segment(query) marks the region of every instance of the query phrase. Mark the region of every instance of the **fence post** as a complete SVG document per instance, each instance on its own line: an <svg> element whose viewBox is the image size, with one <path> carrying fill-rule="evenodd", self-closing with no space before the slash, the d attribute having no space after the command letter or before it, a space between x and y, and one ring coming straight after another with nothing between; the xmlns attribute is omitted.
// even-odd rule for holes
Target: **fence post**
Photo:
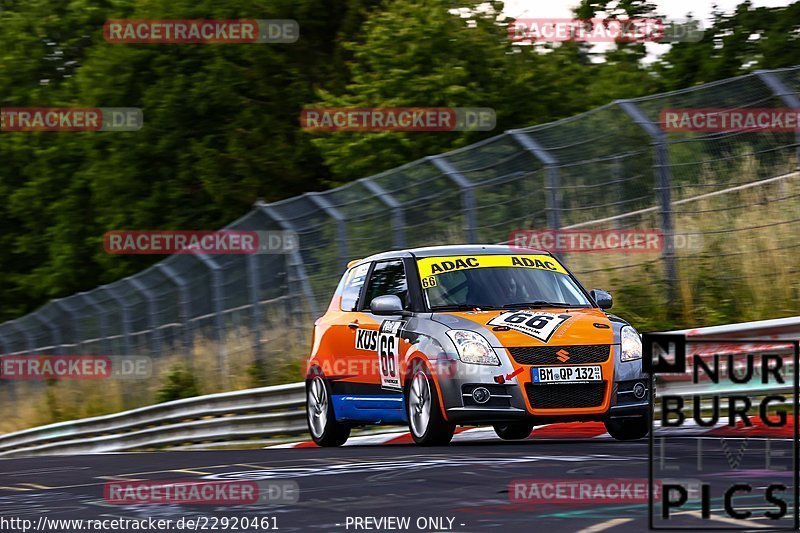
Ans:
<svg viewBox="0 0 800 533"><path fill-rule="evenodd" d="M786 107L796 110L800 109L800 100L793 90L785 85L781 79L774 74L774 71L764 70L756 70L755 74L770 90L775 96L779 97ZM800 170L800 130L795 129L795 138L796 166L796 170Z"/></svg>
<svg viewBox="0 0 800 533"><path fill-rule="evenodd" d="M17 320L13 320L6 323L10 326L15 329L22 334L22 335L26 340L27 350L21 350L22 353L32 354L35 350L35 341L33 337L28 330L24 328L19 324Z"/></svg>
<svg viewBox="0 0 800 533"><path fill-rule="evenodd" d="M302 258L299 251L296 250L290 253L288 266L298 278L302 292L310 311L315 318L319 315L316 303L309 279L306 273ZM297 228L282 216L271 206L262 202L257 202L256 205L265 215L273 220L284 230L297 232Z"/></svg>
<svg viewBox="0 0 800 533"><path fill-rule="evenodd" d="M123 340L122 344L124 352L124 355L131 355L132 351L129 310L126 301L115 292L117 289L107 285L98 288L106 292L116 302L120 310L122 330L122 336Z"/></svg>
<svg viewBox="0 0 800 533"><path fill-rule="evenodd" d="M557 230L561 228L561 213L563 209L563 201L560 186L560 176L558 168L558 163L554 156L542 147L535 139L523 132L518 130L511 130L506 132L519 144L543 164L546 172L547 181L545 187L546 191L547 221L549 228Z"/></svg>
<svg viewBox="0 0 800 533"><path fill-rule="evenodd" d="M17 390L17 382L6 382L4 387L8 392L8 399L11 403L15 403L18 399ZM5 355L10 355L11 351L11 345L8 340L3 334L0 328L0 346L2 346L2 349L0 349L0 356ZM0 327L1 328L6 324L1 324Z"/></svg>
<svg viewBox="0 0 800 533"><path fill-rule="evenodd" d="M441 155L429 156L426 158L433 163L435 167L457 185L461 191L462 205L465 217L465 237L468 243L478 243L475 211L476 205L472 183L466 178Z"/></svg>
<svg viewBox="0 0 800 533"><path fill-rule="evenodd" d="M667 295L669 303L676 302L679 295L677 289L677 270L675 257L673 236L674 232L672 215L671 194L672 183L666 135L657 124L650 120L631 100L619 100L615 103L627 114L630 119L644 130L652 138L654 150L654 168L656 183L655 189L658 194L661 214L661 224L664 237L664 247L662 253L667 281ZM676 305L669 305L669 314L675 314Z"/></svg>
<svg viewBox="0 0 800 533"><path fill-rule="evenodd" d="M190 307L191 299L186 281L171 267L163 263L157 263L156 268L178 289L179 295L179 306L183 328L183 339L185 347L191 356L193 344Z"/></svg>
<svg viewBox="0 0 800 533"><path fill-rule="evenodd" d="M253 337L253 345L255 361L260 364L264 364L261 342L261 326L262 328L260 295L261 287L260 268L258 262L258 255L249 253L246 257L246 265L249 297L251 304L251 329Z"/></svg>
<svg viewBox="0 0 800 533"><path fill-rule="evenodd" d="M79 339L79 329L80 331L79 322L77 316L76 308L66 303L64 299L56 299L51 301L53 305L62 311L62 313L67 315L72 323L73 331L73 339L76 349L80 347L82 343ZM81 350L77 349L76 353ZM66 343L65 339L62 340Z"/></svg>
<svg viewBox="0 0 800 533"><path fill-rule="evenodd" d="M406 247L405 240L405 218L402 204L395 199L391 194L386 191L378 184L368 178L363 178L357 181L362 185L388 207L392 212L393 246L397 249L402 249Z"/></svg>
<svg viewBox="0 0 800 533"><path fill-rule="evenodd" d="M39 321L43 325L50 330L51 336L54 346L54 352L58 355L64 355L63 350L63 345L61 333L57 325L43 314L39 311L38 311L31 314L32 318Z"/></svg>
<svg viewBox="0 0 800 533"><path fill-rule="evenodd" d="M101 351L103 351L107 354L111 354L112 350L111 344L108 337L106 315L105 310L86 292L80 292L78 297L83 299L86 305L93 308L96 312L98 322L100 337L102 340L102 346Z"/></svg>
<svg viewBox="0 0 800 533"><path fill-rule="evenodd" d="M2 346L2 350L0 350L0 355L5 355L9 353L10 353L10 345L5 336L3 334L1 329L0 332L0 346Z"/></svg>
<svg viewBox="0 0 800 533"><path fill-rule="evenodd" d="M229 381L226 340L224 329L224 302L222 282L222 268L217 262L206 254L191 254L205 265L208 269L212 278L212 303L214 310L215 329L218 345L219 370L221 374L223 387L227 387Z"/></svg>
<svg viewBox="0 0 800 533"><path fill-rule="evenodd" d="M624 176L622 160L622 155L616 155L613 160L613 168L612 173L615 186L619 199L619 206L617 210L617 214L620 215L624 214L624 205L623 200L625 188L623 185ZM618 219L615 223L616 227L621 228L622 224L621 219Z"/></svg>
<svg viewBox="0 0 800 533"><path fill-rule="evenodd" d="M335 221L336 225L338 249L341 268L346 270L349 259L346 224L346 217L327 200L321 193L315 192L303 194L311 201Z"/></svg>
<svg viewBox="0 0 800 533"><path fill-rule="evenodd" d="M161 355L161 343L159 326L157 318L158 314L157 307L157 300L155 294L140 281L134 277L128 277L123 281L128 281L132 287L140 293L147 302L148 314L147 320L148 326L151 331L150 340L151 338L151 350L154 355Z"/></svg>

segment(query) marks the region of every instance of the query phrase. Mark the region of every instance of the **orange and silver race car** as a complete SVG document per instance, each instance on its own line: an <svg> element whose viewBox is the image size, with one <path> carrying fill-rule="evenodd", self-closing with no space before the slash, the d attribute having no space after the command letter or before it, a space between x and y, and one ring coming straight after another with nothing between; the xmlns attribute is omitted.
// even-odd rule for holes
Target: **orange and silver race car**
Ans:
<svg viewBox="0 0 800 533"><path fill-rule="evenodd" d="M352 427L376 424L408 424L414 440L421 445L443 445L450 441L457 425L493 425L498 436L506 440L528 437L535 425L563 421L603 421L612 437L622 440L646 437L649 427L649 379L642 369L642 347L639 334L629 323L604 311L612 305L611 295L601 290L587 291L558 259L546 252L524 251L504 246L465 245L421 248L388 252L351 262L339 284L325 315L316 321L306 381L308 426L314 442L322 446L339 446L347 440Z"/></svg>

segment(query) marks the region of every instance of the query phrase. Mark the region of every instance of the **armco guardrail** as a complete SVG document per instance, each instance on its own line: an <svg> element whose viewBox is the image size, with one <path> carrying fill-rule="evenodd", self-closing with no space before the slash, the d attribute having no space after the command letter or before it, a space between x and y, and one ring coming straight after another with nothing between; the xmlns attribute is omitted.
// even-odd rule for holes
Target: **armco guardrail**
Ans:
<svg viewBox="0 0 800 533"><path fill-rule="evenodd" d="M174 446L182 444L211 441L222 442L258 437L271 437L285 435L298 435L306 432L304 384L300 383L283 385L208 395L163 403L109 415L47 425L0 436L0 457L28 455L54 455L80 453L91 453Z"/></svg>
<svg viewBox="0 0 800 533"><path fill-rule="evenodd" d="M61 455L105 452L149 448L166 448L190 443L207 442L218 443L279 436L298 436L306 433L304 383L294 383L285 385L244 390L173 401L110 415L53 424L0 436L0 457L39 455ZM792 340L800 338L800 316L782 319L682 330L675 333L685 333L689 339L715 339ZM659 390L690 393L693 385L684 381L661 383ZM722 383L713 392L724 395L737 389L726 389ZM791 387L782 389L770 388L770 392L792 393Z"/></svg>
<svg viewBox="0 0 800 533"><path fill-rule="evenodd" d="M681 330L676 331L673 333L683 333L690 339L694 338L707 340L716 339L743 339L766 340L795 340L800 339L800 317L789 317L785 318L759 321Z"/></svg>

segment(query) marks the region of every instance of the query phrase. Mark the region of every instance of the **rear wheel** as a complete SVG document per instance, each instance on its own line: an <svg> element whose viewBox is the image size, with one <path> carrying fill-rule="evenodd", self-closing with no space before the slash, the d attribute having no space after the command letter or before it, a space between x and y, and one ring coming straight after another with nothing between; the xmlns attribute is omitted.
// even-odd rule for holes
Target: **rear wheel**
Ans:
<svg viewBox="0 0 800 533"><path fill-rule="evenodd" d="M447 422L442 414L435 383L426 367L421 365L413 373L409 384L406 389L406 398L407 414L412 437L417 444L425 446L439 446L448 444L452 438L456 426Z"/></svg>
<svg viewBox="0 0 800 533"><path fill-rule="evenodd" d="M321 376L316 376L307 384L307 416L309 431L314 442L318 445L324 447L334 447L343 445L350 436L350 427L337 422L335 418L328 385L325 379Z"/></svg>
<svg viewBox="0 0 800 533"><path fill-rule="evenodd" d="M607 431L614 439L622 441L641 439L648 435L650 427L649 416L643 416L634 418L611 419L605 422L605 426Z"/></svg>
<svg viewBox="0 0 800 533"><path fill-rule="evenodd" d="M531 433L533 429L533 424L521 423L508 423L506 424L497 424L493 426L496 433L502 440L518 440L527 438Z"/></svg>

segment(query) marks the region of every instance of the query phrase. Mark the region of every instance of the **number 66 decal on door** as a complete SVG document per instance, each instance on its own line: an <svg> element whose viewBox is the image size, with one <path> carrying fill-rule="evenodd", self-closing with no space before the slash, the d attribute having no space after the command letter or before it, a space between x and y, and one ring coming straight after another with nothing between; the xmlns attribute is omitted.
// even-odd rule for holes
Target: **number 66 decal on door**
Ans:
<svg viewBox="0 0 800 533"><path fill-rule="evenodd" d="M402 390L399 375L399 351L400 333L404 324L403 321L384 320L381 324L378 337L378 343L377 352L379 360L379 368L381 379L381 387L385 389L396 390Z"/></svg>
<svg viewBox="0 0 800 533"><path fill-rule="evenodd" d="M542 341L547 342L556 330L565 322L572 317L571 315L563 314L556 314L545 312L515 311L501 313L486 324L498 326L505 326L529 335Z"/></svg>

